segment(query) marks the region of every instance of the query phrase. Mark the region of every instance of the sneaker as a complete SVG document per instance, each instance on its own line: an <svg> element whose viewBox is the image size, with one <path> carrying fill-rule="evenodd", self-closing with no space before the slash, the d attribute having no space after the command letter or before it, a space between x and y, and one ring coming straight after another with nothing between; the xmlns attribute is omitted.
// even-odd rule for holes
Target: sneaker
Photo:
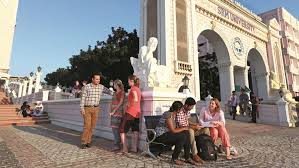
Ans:
<svg viewBox="0 0 299 168"><path fill-rule="evenodd" d="M89 144L88 142L86 145L87 148L90 148L91 146L90 142Z"/></svg>
<svg viewBox="0 0 299 168"><path fill-rule="evenodd" d="M121 149L118 145L114 145L112 149L112 151L117 151Z"/></svg>
<svg viewBox="0 0 299 168"><path fill-rule="evenodd" d="M233 147L230 147L230 154L235 156L239 154L238 153L235 147L231 146Z"/></svg>
<svg viewBox="0 0 299 168"><path fill-rule="evenodd" d="M81 149L86 149L87 148L87 144L81 144Z"/></svg>

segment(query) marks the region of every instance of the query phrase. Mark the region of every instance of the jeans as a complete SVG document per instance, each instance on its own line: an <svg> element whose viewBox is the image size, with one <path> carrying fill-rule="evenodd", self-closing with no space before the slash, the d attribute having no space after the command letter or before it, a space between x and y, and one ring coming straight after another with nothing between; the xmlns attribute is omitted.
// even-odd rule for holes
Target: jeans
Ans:
<svg viewBox="0 0 299 168"><path fill-rule="evenodd" d="M163 134L156 138L156 142L158 142L162 143L166 145L174 145L175 147L174 151L172 155L172 160L177 160L182 149L183 147L184 149L184 156L185 160L188 160L190 157L190 150L191 146L190 141L190 136L189 131L183 131L179 133L175 133L167 132Z"/></svg>
<svg viewBox="0 0 299 168"><path fill-rule="evenodd" d="M119 146L120 146L121 140L120 139L120 135L119 128L112 128L112 132L114 137L114 145Z"/></svg>

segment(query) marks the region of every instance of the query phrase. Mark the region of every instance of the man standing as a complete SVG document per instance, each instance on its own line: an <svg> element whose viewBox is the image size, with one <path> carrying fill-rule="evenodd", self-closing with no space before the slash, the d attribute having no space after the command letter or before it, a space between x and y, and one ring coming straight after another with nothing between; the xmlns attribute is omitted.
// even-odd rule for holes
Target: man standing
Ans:
<svg viewBox="0 0 299 168"><path fill-rule="evenodd" d="M235 120L237 109L236 111L237 105L237 96L235 91L232 91L232 95L230 99L230 104L231 102L230 106L231 104L231 115L233 115L233 120Z"/></svg>
<svg viewBox="0 0 299 168"><path fill-rule="evenodd" d="M256 123L257 112L259 103L259 99L252 91L250 94L250 100L252 104L252 112L251 117L252 117L251 121L252 123Z"/></svg>
<svg viewBox="0 0 299 168"><path fill-rule="evenodd" d="M189 127L190 140L191 146L191 150L193 157L192 157L195 162L199 163L203 163L203 162L199 156L197 155L198 153L195 138L195 136L197 136L202 133L201 132L200 129L203 127L198 124L200 123L194 123L191 121L190 120L191 116L190 112L194 107L196 105L196 101L193 98L189 97L186 100L184 105L181 111L177 114L176 119L179 126L180 127Z"/></svg>
<svg viewBox="0 0 299 168"><path fill-rule="evenodd" d="M80 105L81 113L83 117L84 122L84 126L82 135L81 140L81 148L83 149L91 147L91 140L93 132L93 130L96 126L97 117L100 110L99 106L100 100L102 93L110 94L111 96L111 91L107 88L100 84L100 78L101 78L99 74L95 74L92 78L92 83L85 85L82 90L82 95Z"/></svg>
<svg viewBox="0 0 299 168"><path fill-rule="evenodd" d="M249 97L245 91L246 90L242 88L241 91L241 93L239 97L240 104L239 102L240 108L240 114L245 115L243 114L247 112L247 108L249 100Z"/></svg>

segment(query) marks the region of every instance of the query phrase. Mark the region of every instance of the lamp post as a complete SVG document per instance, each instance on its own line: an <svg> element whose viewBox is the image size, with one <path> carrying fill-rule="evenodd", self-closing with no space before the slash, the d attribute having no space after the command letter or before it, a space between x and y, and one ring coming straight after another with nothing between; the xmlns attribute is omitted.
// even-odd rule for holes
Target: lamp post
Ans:
<svg viewBox="0 0 299 168"><path fill-rule="evenodd" d="M38 93L41 88L42 90L41 85L42 84L40 84L42 72L41 73L42 68L40 66L38 67L37 68L37 72L35 73L36 77L35 90L35 94L37 91Z"/></svg>
<svg viewBox="0 0 299 168"><path fill-rule="evenodd" d="M32 71L30 74L29 81L28 94L27 92L28 95L32 94L33 82L34 76L33 78L34 73Z"/></svg>

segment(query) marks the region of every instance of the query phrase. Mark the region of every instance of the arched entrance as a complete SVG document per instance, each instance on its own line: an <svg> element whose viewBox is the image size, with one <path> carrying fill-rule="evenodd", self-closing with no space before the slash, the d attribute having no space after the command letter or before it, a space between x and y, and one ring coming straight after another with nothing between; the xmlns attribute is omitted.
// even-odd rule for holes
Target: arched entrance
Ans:
<svg viewBox="0 0 299 168"><path fill-rule="evenodd" d="M266 67L263 59L262 56L257 49L251 49L248 54L248 59L247 64L249 67L248 77L249 79L249 86L251 90L252 91L258 96L265 99L266 98L268 97L268 75Z"/></svg>
<svg viewBox="0 0 299 168"><path fill-rule="evenodd" d="M201 98L204 99L207 95L208 90L212 95L212 96L217 98L223 101L226 101L228 96L229 96L234 87L233 67L230 62L229 53L225 43L220 35L216 32L212 30L205 30L200 33L197 39L198 45L198 54L199 66L200 84Z"/></svg>

